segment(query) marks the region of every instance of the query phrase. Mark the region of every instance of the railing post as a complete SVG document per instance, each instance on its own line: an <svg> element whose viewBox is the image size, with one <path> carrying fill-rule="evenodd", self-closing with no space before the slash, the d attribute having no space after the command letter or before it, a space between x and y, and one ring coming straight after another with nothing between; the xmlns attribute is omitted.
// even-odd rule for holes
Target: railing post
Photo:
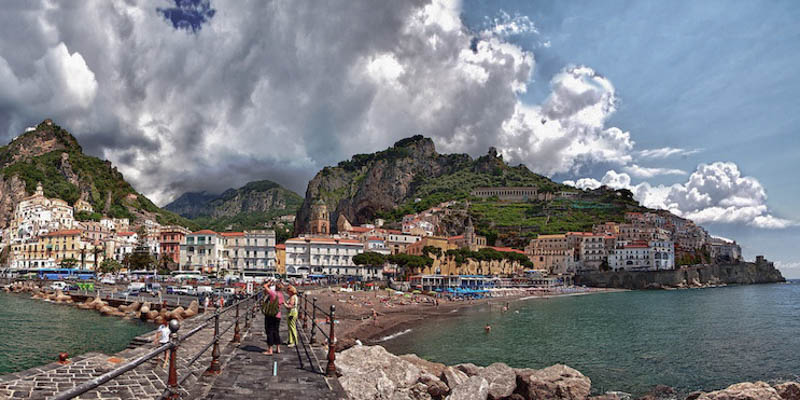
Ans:
<svg viewBox="0 0 800 400"><path fill-rule="evenodd" d="M241 339L240 337L239 320L239 304L237 301L235 309L236 310L235 319L234 334L233 338L231 342L234 343L240 343Z"/></svg>
<svg viewBox="0 0 800 400"><path fill-rule="evenodd" d="M316 344L315 334L316 330L315 328L316 324L316 305L317 299L315 296L312 301L312 314L311 329L311 333L310 340L311 344Z"/></svg>
<svg viewBox="0 0 800 400"><path fill-rule="evenodd" d="M250 315L251 307L247 306L245 308L245 327L244 325L245 331L249 331L250 327ZM246 301L249 302L249 300Z"/></svg>
<svg viewBox="0 0 800 400"><path fill-rule="evenodd" d="M211 363L205 374L220 374L220 365L219 358L220 354L219 345L219 318L220 314L219 311L219 307L215 312L214 319L214 343L212 353L212 358Z"/></svg>
<svg viewBox="0 0 800 400"><path fill-rule="evenodd" d="M308 300L307 295L305 292L302 297L304 299L303 306L303 324L302 329L307 332L308 326L308 315L307 306Z"/></svg>
<svg viewBox="0 0 800 400"><path fill-rule="evenodd" d="M335 357L335 331L334 327L335 323L335 305L330 305L330 325L328 349L328 360L326 368L326 375L331 376L336 376Z"/></svg>
<svg viewBox="0 0 800 400"><path fill-rule="evenodd" d="M167 399L174 400L179 398L178 390L177 371L177 360L176 355L179 344L179 341L177 332L181 326L177 319L172 319L169 324L169 328L171 332L170 339L172 346L170 350L169 359L168 386L170 393Z"/></svg>

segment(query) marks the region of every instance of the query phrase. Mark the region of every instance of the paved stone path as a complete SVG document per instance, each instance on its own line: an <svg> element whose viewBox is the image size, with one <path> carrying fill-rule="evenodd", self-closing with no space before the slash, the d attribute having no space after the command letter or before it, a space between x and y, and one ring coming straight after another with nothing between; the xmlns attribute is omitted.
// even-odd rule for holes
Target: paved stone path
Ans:
<svg viewBox="0 0 800 400"><path fill-rule="evenodd" d="M73 358L69 364L63 365L54 363L12 374L0 376L0 399L46 399L105 373L154 349L152 342L154 331L134 339L132 343L148 343L137 347L121 351L113 356L97 353L89 353ZM161 368L162 359L153 359L107 383L78 397L80 399L158 399L166 388L167 370ZM211 349L207 350L192 366L187 369L188 361L213 339L213 322L180 345L178 352L178 379L183 378L184 374L191 374L181 387L196 389L206 387L211 383L203 381L202 373L210 366L211 356ZM230 343L235 330L231 328L220 338L220 349L223 359L231 354L236 346ZM197 317L183 321L179 334L184 334L201 323L209 314L201 314ZM231 324L235 314L233 310L220 316L220 331L224 330ZM188 391L181 389L181 397L185 399L191 398ZM241 309L242 316L240 328L244 328L244 310Z"/></svg>
<svg viewBox="0 0 800 400"><path fill-rule="evenodd" d="M216 379L208 391L192 392L193 398L200 398L208 400L233 399L303 399L343 399L347 398L336 378L330 379L320 372L325 370L327 360L326 348L321 346L309 346L307 336L300 332L301 345L291 349L281 345L282 354L264 355L266 344L263 315L259 313L249 333L223 366L223 371ZM285 320L281 320L281 339L285 342L288 336ZM277 375L273 376L274 363L277 363Z"/></svg>

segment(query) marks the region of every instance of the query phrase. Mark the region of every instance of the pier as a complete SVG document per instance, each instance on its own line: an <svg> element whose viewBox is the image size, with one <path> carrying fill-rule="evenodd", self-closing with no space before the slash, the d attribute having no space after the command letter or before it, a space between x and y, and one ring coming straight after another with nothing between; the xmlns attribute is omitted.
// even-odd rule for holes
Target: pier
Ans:
<svg viewBox="0 0 800 400"><path fill-rule="evenodd" d="M129 348L110 356L98 353L89 353L77 356L64 363L56 362L24 371L0 376L0 398L29 399L248 399L256 398L317 399L337 399L346 397L336 377L334 348L326 346L330 337L335 344L334 324L318 323L316 317L335 322L334 309L323 311L307 296L300 296L300 317L297 323L299 344L293 348L282 346L282 354L265 355L264 318L258 307L259 293L222 309L214 310L180 322L170 321L171 341L159 347L152 345L153 331L135 338ZM167 369L161 368L163 351L169 351L169 361ZM285 319L281 325L281 338L288 337Z"/></svg>

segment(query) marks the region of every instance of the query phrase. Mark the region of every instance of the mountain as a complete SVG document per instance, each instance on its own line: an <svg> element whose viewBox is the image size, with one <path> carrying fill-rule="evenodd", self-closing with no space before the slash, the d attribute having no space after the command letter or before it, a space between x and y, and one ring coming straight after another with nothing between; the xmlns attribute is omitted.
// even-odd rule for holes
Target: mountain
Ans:
<svg viewBox="0 0 800 400"><path fill-rule="evenodd" d="M239 230L244 229L263 228L265 222L279 216L294 214L302 203L302 197L274 182L267 180L262 180L248 183L239 189L229 189L218 195L202 192L191 192L185 193L169 204L165 208L187 218L191 219L204 228L223 230L228 227Z"/></svg>
<svg viewBox="0 0 800 400"><path fill-rule="evenodd" d="M173 213L160 209L145 196L137 192L109 160L102 160L84 154L76 138L49 119L15 138L7 145L0 148L0 227L8 227L17 203L34 192L37 183L41 182L46 196L63 199L72 205L81 198L92 205L94 213L76 213L76 219L98 219L102 216L128 218L133 222L144 219L151 219L163 224L177 224L193 228L193 223Z"/></svg>
<svg viewBox="0 0 800 400"><path fill-rule="evenodd" d="M468 218L473 220L477 231L493 243L522 247L533 234L591 229L593 223L623 220L625 211L641 211L645 209L633 200L630 191L614 191L606 188L585 192L553 181L531 171L523 165L509 166L493 147L487 154L476 159L464 154L438 154L431 139L419 135L399 141L386 150L370 154L358 154L334 167L325 167L309 182L303 204L298 212L294 231L298 234L307 230L312 202L321 198L330 210L331 227L335 227L339 215L343 215L353 224L371 223L375 218L383 218L396 228L404 215L422 211L445 201L470 199L470 207L461 214L454 213L455 221L443 221L448 231L441 234L457 234L463 232L463 225ZM499 186L536 186L539 192L553 193L570 192L575 196L547 201L508 202L470 197L471 190L478 187L495 187Z"/></svg>

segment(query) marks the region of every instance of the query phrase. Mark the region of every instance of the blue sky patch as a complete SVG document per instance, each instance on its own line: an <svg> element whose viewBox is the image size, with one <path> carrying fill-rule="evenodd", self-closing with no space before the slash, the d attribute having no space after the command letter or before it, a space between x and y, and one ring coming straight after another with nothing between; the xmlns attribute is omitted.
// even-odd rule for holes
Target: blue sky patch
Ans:
<svg viewBox="0 0 800 400"><path fill-rule="evenodd" d="M210 20L215 15L216 10L210 7L210 0L173 0L176 7L164 8L156 8L157 12L169 21L170 21L175 29L183 29L195 33L201 29L203 24Z"/></svg>

